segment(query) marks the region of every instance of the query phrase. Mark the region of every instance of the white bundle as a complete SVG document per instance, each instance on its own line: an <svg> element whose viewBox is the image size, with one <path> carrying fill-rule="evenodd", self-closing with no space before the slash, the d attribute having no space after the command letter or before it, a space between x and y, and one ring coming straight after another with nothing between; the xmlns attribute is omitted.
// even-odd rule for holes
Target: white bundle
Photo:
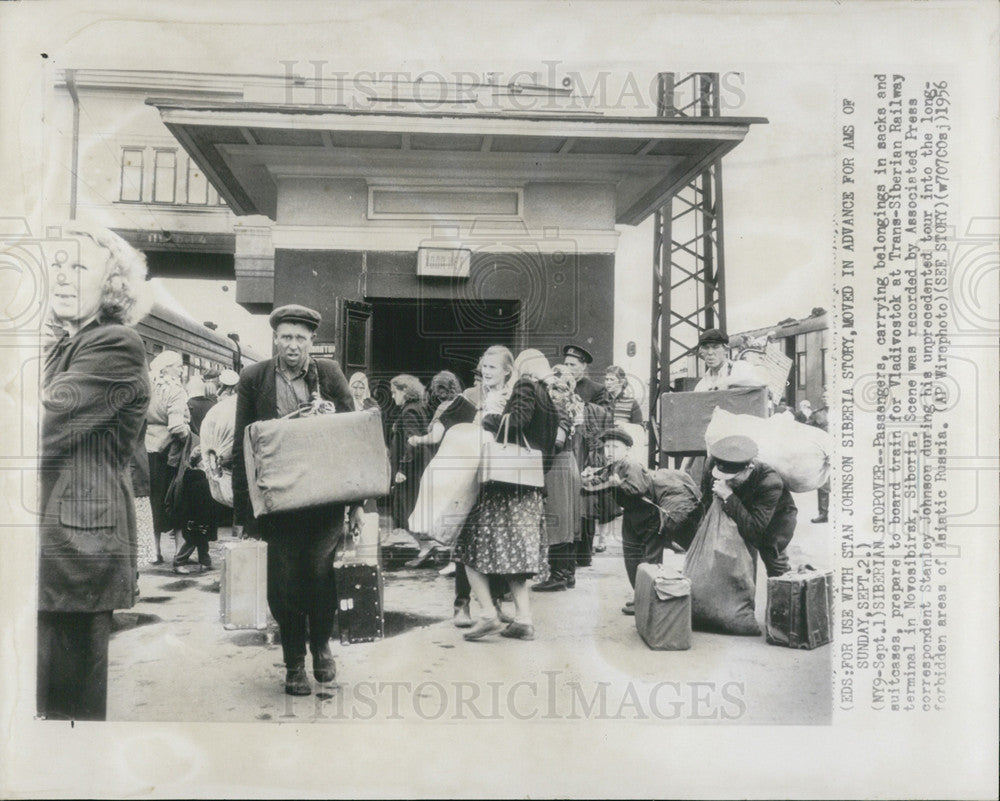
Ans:
<svg viewBox="0 0 1000 801"><path fill-rule="evenodd" d="M717 407L706 430L705 439L708 450L717 441L730 435L742 435L753 439L759 449L758 460L774 469L782 478L792 492L806 492L818 489L828 481L834 441L831 435L819 428L797 422L790 415L778 415L767 418L731 413Z"/></svg>

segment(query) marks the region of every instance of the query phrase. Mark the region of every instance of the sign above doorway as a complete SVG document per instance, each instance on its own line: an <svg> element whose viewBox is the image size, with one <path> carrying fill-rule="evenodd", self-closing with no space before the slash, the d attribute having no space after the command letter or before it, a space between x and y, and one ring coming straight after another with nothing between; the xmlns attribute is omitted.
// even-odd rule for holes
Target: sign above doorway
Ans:
<svg viewBox="0 0 1000 801"><path fill-rule="evenodd" d="M456 278L468 278L470 274L471 250L462 248L428 248L422 247L418 249L417 268L417 275L423 277Z"/></svg>

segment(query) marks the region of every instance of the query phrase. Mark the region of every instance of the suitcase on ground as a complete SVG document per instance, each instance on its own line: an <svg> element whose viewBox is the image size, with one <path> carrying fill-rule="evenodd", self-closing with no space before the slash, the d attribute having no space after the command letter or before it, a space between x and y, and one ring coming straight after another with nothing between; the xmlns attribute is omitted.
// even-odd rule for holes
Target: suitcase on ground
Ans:
<svg viewBox="0 0 1000 801"><path fill-rule="evenodd" d="M654 650L689 650L691 645L692 613L690 590L690 581L681 575L679 571L655 564L639 564L637 572L634 603L636 629L649 647ZM672 597L663 599L657 591L658 577L662 592L669 593Z"/></svg>
<svg viewBox="0 0 1000 801"><path fill-rule="evenodd" d="M832 638L833 578L832 571L821 572L808 567L777 577L767 578L766 637L768 643L792 648L811 649L830 643Z"/></svg>
<svg viewBox="0 0 1000 801"><path fill-rule="evenodd" d="M384 635L383 601L384 591L381 569L378 565L350 562L336 562L334 568L338 601L338 625L342 644L366 643L382 639Z"/></svg>
<svg viewBox="0 0 1000 801"><path fill-rule="evenodd" d="M220 588L221 618L225 629L265 629L267 625L267 545L265 541L248 539L224 544Z"/></svg>

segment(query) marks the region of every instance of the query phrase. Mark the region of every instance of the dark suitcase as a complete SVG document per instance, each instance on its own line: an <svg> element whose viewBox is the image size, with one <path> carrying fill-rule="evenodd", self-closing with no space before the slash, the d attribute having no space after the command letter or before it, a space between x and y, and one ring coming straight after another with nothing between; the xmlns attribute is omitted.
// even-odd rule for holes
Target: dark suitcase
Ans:
<svg viewBox="0 0 1000 801"><path fill-rule="evenodd" d="M808 567L777 577L769 578L767 587L766 636L768 643L792 648L811 649L830 643L832 639L833 579L832 571L821 572Z"/></svg>
<svg viewBox="0 0 1000 801"><path fill-rule="evenodd" d="M380 567L376 565L349 563L343 563L334 566L338 600L338 623L341 643L345 645L377 641L384 637L383 581Z"/></svg>

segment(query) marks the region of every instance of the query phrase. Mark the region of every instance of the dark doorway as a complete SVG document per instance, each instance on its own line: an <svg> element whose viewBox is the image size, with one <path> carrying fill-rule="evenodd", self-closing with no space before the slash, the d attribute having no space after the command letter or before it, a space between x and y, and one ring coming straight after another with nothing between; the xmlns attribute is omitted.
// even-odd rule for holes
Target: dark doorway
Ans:
<svg viewBox="0 0 1000 801"><path fill-rule="evenodd" d="M416 376L426 385L434 374L442 370L450 370L458 376L464 387L470 386L473 380L473 372L482 353L489 345L500 344L514 350L519 318L519 300L474 301L470 300L454 301L419 299L399 299L365 298L372 307L372 378L382 384L398 373L409 373Z"/></svg>

